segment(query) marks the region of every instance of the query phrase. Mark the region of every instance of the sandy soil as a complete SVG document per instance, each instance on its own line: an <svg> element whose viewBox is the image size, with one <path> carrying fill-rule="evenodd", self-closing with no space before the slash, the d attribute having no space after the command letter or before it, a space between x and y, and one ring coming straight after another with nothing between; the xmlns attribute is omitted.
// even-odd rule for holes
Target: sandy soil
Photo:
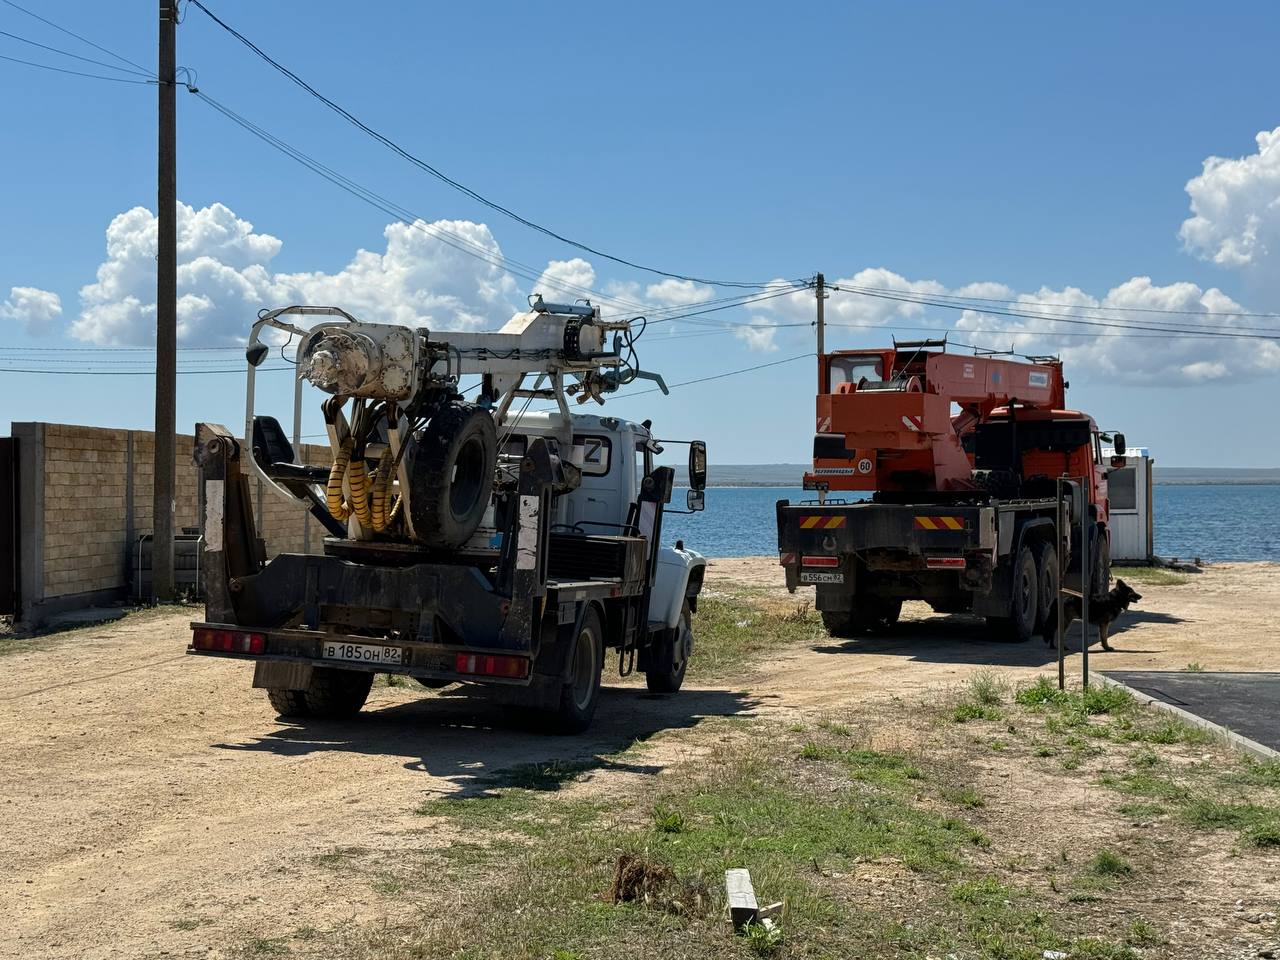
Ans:
<svg viewBox="0 0 1280 960"><path fill-rule="evenodd" d="M1270 640L1280 627L1280 563L1217 564L1177 586L1134 585L1143 598L1111 631L1112 652L1101 651L1094 640L1089 656L1090 670L1122 669L1179 670L1195 661L1210 671L1280 671L1280 646ZM781 693L789 705L806 706L844 698L861 699L877 689L897 694L962 682L979 669L997 667L1013 676L1056 671L1056 652L1037 639L1023 645L992 641L981 618L936 615L926 603L906 603L899 626L890 637L848 641L835 640L816 649L785 654L758 690ZM779 569L774 559L756 557L712 560L707 582L709 587L746 586L760 591L763 602L792 604L812 602L812 589L803 587L791 596L779 584ZM1067 676L1080 677L1081 659L1078 651L1067 658ZM1079 651L1079 625L1068 630L1069 647Z"/></svg>
<svg viewBox="0 0 1280 960"><path fill-rule="evenodd" d="M412 836L429 845L412 810L430 796L475 790L485 775L520 763L612 753L651 731L695 726L705 717L768 712L819 712L955 685L980 667L995 665L1026 676L1052 668L1053 656L1040 642L1018 645L989 642L980 620L938 617L911 604L895 636L785 651L757 672L668 698L651 698L629 685L609 688L589 736L559 740L520 729L495 709L409 687L376 686L365 713L353 724L277 722L244 663L184 656L189 614L143 616L63 635L0 660L6 681L0 700L0 799L5 825L0 834L0 957L218 956L228 947L310 925L322 929L347 918L373 919L391 909L367 883L354 883L318 860L339 848L396 849ZM1273 641L1280 613L1280 565L1223 564L1178 587L1139 587L1145 598L1113 634L1116 653L1094 653L1092 667L1179 669L1194 660L1212 669L1280 669L1280 649ZM779 569L771 558L714 561L707 588L750 585L769 603L804 603L777 587ZM658 752L646 768L620 772L620 776L652 774L673 759ZM1078 675L1078 654L1067 667Z"/></svg>

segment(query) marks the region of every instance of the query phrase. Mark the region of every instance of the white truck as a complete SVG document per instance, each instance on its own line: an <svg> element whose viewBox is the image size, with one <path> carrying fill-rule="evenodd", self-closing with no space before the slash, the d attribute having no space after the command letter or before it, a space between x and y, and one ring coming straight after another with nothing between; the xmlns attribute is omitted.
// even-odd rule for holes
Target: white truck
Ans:
<svg viewBox="0 0 1280 960"><path fill-rule="evenodd" d="M569 399L598 402L637 377L663 381L637 368L630 323L605 322L591 305L546 305L540 299L496 333L448 333L362 322L333 307L293 307L262 313L249 338L247 411L242 441L218 424L197 424L195 457L202 481L206 619L193 624L190 654L253 661L254 680L282 716L348 717L362 707L377 672L412 676L429 688L462 682L541 712L558 732L579 732L589 725L596 709L607 650L617 651L619 672L643 671L650 691L674 694L681 686L693 644L691 621L702 586L706 560L694 550L662 544L662 519L673 492L674 470L653 462L662 449L649 424L570 411ZM328 532L322 554L281 554L268 560L255 526L247 479L255 474L280 495L305 504ZM293 444L274 418L254 415L255 369L284 334L298 341ZM329 395L321 404L333 455L328 467L296 463L302 384L307 381ZM689 443L687 512L703 509L707 450L700 440ZM476 400L464 399L459 382L466 375L480 375ZM289 315L325 318L309 329L281 319ZM528 411L533 400L552 401L553 409Z"/></svg>

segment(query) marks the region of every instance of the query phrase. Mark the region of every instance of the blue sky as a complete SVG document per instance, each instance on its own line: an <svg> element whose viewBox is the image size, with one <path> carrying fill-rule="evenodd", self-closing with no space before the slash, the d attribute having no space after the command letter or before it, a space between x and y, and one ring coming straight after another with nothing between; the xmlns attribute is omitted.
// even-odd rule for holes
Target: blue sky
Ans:
<svg viewBox="0 0 1280 960"><path fill-rule="evenodd" d="M1271 63L1280 9L1268 4L1198 5L897 4L674 4L404 4L380 19L354 3L208 1L212 9L340 103L459 180L536 220L608 252L694 276L757 280L825 273L833 281L879 267L911 288L959 292L983 282L1034 301L1076 290L1099 302L1137 276L1153 284L1124 302L1173 307L1225 302L1253 312L1280 312L1280 290L1267 241L1280 218L1280 183L1263 160L1203 185L1202 199L1224 200L1190 244L1178 232L1193 213L1187 187L1207 158L1265 155L1255 137L1280 127ZM61 76L0 60L6 147L0 155L0 291L1 367L58 359L131 360L142 352L40 353L16 349L140 344L125 296L147 288L138 257L120 261L86 301L80 293L107 259L107 224L138 205L154 210L155 87ZM417 245L401 259L380 261L377 290L350 268L358 250L388 255L387 217L270 150L192 96L179 92L179 197L196 211L223 204L209 230L252 222L249 245L210 251L208 232L192 238L191 250L216 262L189 282L205 311L185 345L224 346L257 310L241 287L263 289L348 296L368 320L434 303L438 319L461 302L469 318L519 302L531 285L518 277L486 300L493 278ZM1078 337L1019 345L1066 349L1072 401L1171 465L1277 466L1274 343ZM177 61L197 71L200 90L425 218L487 224L478 240L539 268L582 255L471 202L373 143L276 74L187 4ZM617 415L653 418L663 433L709 439L713 462L803 462L812 444L812 364L803 360L655 397L610 402ZM151 378L0 374L0 418L147 427L152 419ZM641 343L641 362L675 382L782 359L813 349L806 328L770 330L755 339L730 330L668 323L688 338L653 328ZM22 3L149 68L155 60L154 4ZM960 314L929 307L912 318L868 312L874 305L843 306L845 319L884 327L833 329L829 346L862 346L922 335L908 326L952 327ZM179 428L201 419L241 422L243 378L233 374L180 377ZM97 59L107 57L1 4L0 29ZM812 304L788 302L713 315L728 324L800 322ZM640 291L660 280L587 256L594 289ZM13 287L57 294L62 313L29 323ZM960 340L1007 346L1011 324L976 316ZM0 54L102 72L0 37ZM1262 238L1244 260L1223 253L1260 222ZM266 401L287 395L279 373ZM233 355L184 353L184 362Z"/></svg>

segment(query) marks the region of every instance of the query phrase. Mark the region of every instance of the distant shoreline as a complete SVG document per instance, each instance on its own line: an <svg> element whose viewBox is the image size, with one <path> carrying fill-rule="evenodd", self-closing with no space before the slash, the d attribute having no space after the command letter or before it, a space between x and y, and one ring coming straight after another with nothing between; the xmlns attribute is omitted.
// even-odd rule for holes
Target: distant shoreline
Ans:
<svg viewBox="0 0 1280 960"><path fill-rule="evenodd" d="M1153 486L1280 486L1280 478L1270 479L1158 479L1153 480ZM755 481L735 480L731 482L717 482L709 477L707 488L728 489L801 488L801 483L797 482L790 483L769 481ZM683 477L677 477L676 487L687 487L687 483Z"/></svg>
<svg viewBox="0 0 1280 960"><path fill-rule="evenodd" d="M1221 468L1163 467L1156 463L1153 480L1155 486L1212 485L1242 485L1247 486L1280 485L1280 468ZM750 488L779 487L800 488L803 476L809 466L802 464L731 464L717 465L712 463L708 471L708 486L722 488ZM685 486L684 468L678 466L676 480L678 485Z"/></svg>

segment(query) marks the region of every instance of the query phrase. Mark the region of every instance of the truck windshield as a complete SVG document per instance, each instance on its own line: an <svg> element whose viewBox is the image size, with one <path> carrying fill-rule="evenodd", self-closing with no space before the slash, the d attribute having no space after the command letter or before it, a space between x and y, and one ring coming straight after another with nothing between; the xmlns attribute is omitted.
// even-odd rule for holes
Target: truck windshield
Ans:
<svg viewBox="0 0 1280 960"><path fill-rule="evenodd" d="M844 383L856 384L863 379L878 381L882 379L882 359L877 356L839 356L831 358L829 366L829 389L833 393L838 386Z"/></svg>

